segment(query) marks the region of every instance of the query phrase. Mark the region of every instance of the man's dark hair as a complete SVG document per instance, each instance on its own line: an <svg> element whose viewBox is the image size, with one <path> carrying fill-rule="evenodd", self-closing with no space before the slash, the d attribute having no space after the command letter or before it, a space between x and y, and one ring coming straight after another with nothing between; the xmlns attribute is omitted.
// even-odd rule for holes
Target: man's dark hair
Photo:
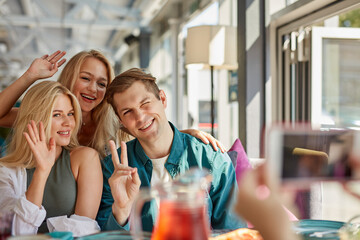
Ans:
<svg viewBox="0 0 360 240"><path fill-rule="evenodd" d="M149 73L145 73L142 69L136 68L132 68L115 77L114 79L108 87L106 91L105 99L106 99L108 103L112 106L116 113L116 105L113 98L116 93L121 93L125 91L132 86L132 84L138 81L142 82L145 86L146 89L154 94L156 98L160 100L159 91L160 91L156 83L156 78Z"/></svg>

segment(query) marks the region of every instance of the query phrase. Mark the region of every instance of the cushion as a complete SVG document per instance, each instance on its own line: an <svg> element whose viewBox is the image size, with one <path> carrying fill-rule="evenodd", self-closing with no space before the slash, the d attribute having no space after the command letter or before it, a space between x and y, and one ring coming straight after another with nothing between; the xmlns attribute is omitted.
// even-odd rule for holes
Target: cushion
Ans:
<svg viewBox="0 0 360 240"><path fill-rule="evenodd" d="M234 167L235 168L236 168L237 162L237 157L238 153L235 151L228 151L227 153L229 156L231 160Z"/></svg>
<svg viewBox="0 0 360 240"><path fill-rule="evenodd" d="M241 143L240 139L236 139L231 148L227 152L234 166L236 174L237 182L241 178L242 174L249 169L253 168L252 167L249 161L246 153ZM284 206L283 206L288 216L289 220L294 221L298 220L296 216L292 213ZM252 224L248 222L248 227L253 227Z"/></svg>
<svg viewBox="0 0 360 240"><path fill-rule="evenodd" d="M237 179L239 179L243 173L245 171L252 168L248 160L247 155L241 143L240 139L236 139L232 146L228 151L228 154L232 161L234 165L235 170Z"/></svg>

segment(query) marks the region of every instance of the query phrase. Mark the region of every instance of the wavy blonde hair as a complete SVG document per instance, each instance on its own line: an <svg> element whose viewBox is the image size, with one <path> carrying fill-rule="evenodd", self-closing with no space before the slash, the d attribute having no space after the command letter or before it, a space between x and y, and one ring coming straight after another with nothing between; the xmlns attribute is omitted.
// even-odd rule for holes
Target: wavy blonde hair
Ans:
<svg viewBox="0 0 360 240"><path fill-rule="evenodd" d="M103 158L107 155L106 150L108 148L107 144L110 139L118 142L122 140L126 142L130 138L128 134L120 130L119 122L115 113L112 108L107 102L103 100L97 107L92 110L91 116L96 125L96 129L93 137L91 143L90 141L89 147L96 149L99 153L101 158ZM108 85L112 82L114 75L112 67L110 63L104 55L100 52L96 50L92 50L88 51L84 51L80 52L72 57L68 62L62 71L59 77L58 81L65 86L72 92L76 81L79 79L80 69L82 65L87 58L95 58L101 61L105 65L107 69L107 73Z"/></svg>
<svg viewBox="0 0 360 240"><path fill-rule="evenodd" d="M75 126L70 138L70 143L65 148L70 150L78 146L77 135L81 122L81 109L76 97L65 87L58 82L50 81L43 81L29 89L25 95L20 106L10 137L10 141L7 147L7 155L0 159L1 164L8 167L19 167L30 168L35 167L35 162L33 154L23 134L23 133L28 131L27 124L33 119L38 126L39 121L43 122L46 138L48 140L50 139L52 118L55 101L59 95L65 95L69 97L74 110Z"/></svg>

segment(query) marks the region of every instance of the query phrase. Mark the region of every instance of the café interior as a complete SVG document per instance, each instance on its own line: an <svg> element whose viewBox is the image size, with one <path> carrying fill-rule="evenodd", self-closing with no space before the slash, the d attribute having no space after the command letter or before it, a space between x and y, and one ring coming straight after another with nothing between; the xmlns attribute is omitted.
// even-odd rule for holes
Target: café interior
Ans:
<svg viewBox="0 0 360 240"><path fill-rule="evenodd" d="M210 133L228 149L232 148L238 139L242 147L235 160L235 164L242 164L244 160L252 168L267 162L277 184L284 188L284 204L292 221L309 219L322 221L323 227L327 222L360 223L360 190L353 165L344 170L353 174L338 175L327 172L314 177L307 173L299 172L299 165L288 164L293 158L299 163L301 158L310 163L328 167L338 160L345 161L351 154L360 160L360 139L357 133L360 127L360 2L355 0L137 0L0 0L0 91L4 89L20 76L35 58L58 50L65 50L67 60L81 50L98 49L110 59L116 75L132 67L144 68L156 76L158 85L167 92L168 104L166 111L169 120L179 129L195 128ZM0 128L0 140L4 141L10 130ZM51 78L57 79L60 71ZM308 239L324 239L314 237Z"/></svg>

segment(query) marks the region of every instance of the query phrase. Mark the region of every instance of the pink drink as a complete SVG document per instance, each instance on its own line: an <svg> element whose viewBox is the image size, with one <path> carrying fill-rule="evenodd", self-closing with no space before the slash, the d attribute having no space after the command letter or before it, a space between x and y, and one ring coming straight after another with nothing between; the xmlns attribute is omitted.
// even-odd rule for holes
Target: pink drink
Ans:
<svg viewBox="0 0 360 240"><path fill-rule="evenodd" d="M209 236L209 226L208 219L206 211L206 207L202 206L196 207L187 206L183 206L177 202L168 201L161 202L157 224L154 228L152 236L152 240L207 240Z"/></svg>

